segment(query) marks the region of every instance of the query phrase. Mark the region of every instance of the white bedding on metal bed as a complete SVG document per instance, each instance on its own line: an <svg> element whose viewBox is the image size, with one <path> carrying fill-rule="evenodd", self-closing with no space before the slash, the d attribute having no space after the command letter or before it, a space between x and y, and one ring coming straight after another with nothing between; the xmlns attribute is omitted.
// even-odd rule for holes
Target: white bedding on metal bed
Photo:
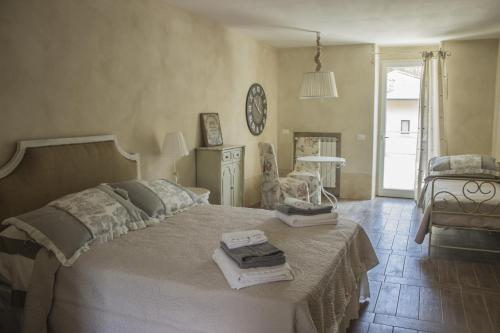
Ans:
<svg viewBox="0 0 500 333"><path fill-rule="evenodd" d="M419 201L419 206L423 211L423 215L419 229L416 236L416 243L422 243L431 223L431 212L432 214L432 225L442 227L453 227L477 229L492 230L500 230L500 184L494 179L435 178L428 181L424 189L422 196ZM434 207L432 207L432 199L434 195ZM434 191L431 190L434 184Z"/></svg>

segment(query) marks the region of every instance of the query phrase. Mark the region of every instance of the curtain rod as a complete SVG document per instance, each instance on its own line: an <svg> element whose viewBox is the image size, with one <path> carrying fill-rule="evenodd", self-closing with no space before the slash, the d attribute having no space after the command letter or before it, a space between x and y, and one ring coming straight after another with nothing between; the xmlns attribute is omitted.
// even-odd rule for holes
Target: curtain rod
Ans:
<svg viewBox="0 0 500 333"><path fill-rule="evenodd" d="M438 50L431 50L413 51L403 51L385 52L376 52L372 53L375 55L394 54L421 54L424 52L431 52L435 53L442 52L447 56L451 56L451 52L440 49Z"/></svg>

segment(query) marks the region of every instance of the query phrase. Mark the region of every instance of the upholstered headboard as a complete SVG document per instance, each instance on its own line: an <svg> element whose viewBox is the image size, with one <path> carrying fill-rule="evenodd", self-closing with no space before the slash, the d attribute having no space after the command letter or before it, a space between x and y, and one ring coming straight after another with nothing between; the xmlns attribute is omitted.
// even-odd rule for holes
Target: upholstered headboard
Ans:
<svg viewBox="0 0 500 333"><path fill-rule="evenodd" d="M118 146L115 136L111 135L100 136L40 140L20 141L17 145L17 150L11 160L0 169L0 222L7 218L38 208L61 196L95 186L104 182L113 182L139 178L139 158L137 154L128 154Z"/></svg>

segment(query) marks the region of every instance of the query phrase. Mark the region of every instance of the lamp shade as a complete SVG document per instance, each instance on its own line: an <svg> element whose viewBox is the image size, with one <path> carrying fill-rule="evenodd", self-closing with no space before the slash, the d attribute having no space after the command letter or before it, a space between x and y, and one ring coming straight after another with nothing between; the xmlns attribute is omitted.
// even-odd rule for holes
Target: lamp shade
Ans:
<svg viewBox="0 0 500 333"><path fill-rule="evenodd" d="M187 156L189 153L189 151L183 136L182 132L178 131L179 132L171 132L166 134L164 140L162 150L162 155L166 157L174 158L178 158L183 156Z"/></svg>
<svg viewBox="0 0 500 333"><path fill-rule="evenodd" d="M335 77L333 72L325 72L317 71L315 72L308 72L304 74L301 86L300 94L299 99L321 98L331 98L338 97L338 93L337 91Z"/></svg>

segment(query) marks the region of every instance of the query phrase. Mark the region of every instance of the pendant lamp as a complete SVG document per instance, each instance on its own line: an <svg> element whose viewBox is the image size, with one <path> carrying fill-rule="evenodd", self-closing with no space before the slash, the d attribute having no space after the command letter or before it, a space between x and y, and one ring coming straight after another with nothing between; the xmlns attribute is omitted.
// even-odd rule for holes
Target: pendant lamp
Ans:
<svg viewBox="0 0 500 333"><path fill-rule="evenodd" d="M310 72L304 73L300 91L300 99L314 99L333 98L338 97L334 73L330 71L321 71L322 65L320 58L321 54L320 32L316 32L317 38L316 37L317 51L314 60L316 64L316 68L314 72Z"/></svg>

